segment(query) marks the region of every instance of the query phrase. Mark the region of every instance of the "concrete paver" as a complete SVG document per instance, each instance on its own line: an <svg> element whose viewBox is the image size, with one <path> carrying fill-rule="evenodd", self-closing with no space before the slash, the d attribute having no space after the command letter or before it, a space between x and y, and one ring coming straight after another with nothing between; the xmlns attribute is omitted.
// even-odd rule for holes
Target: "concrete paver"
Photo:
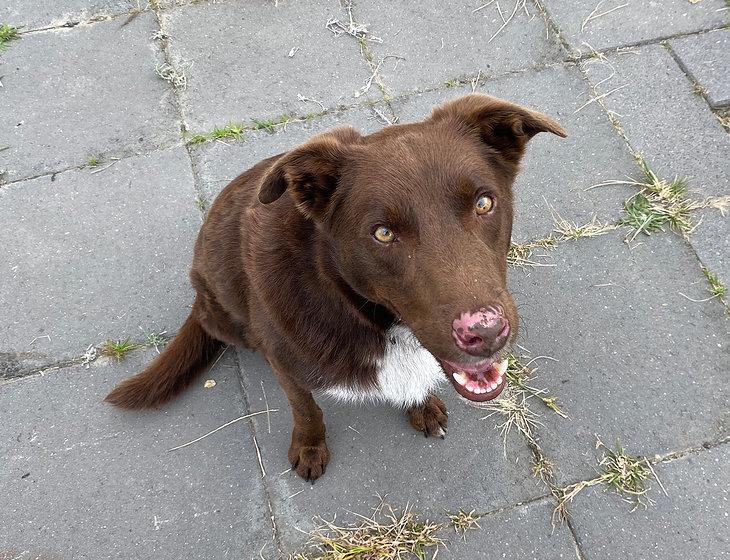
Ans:
<svg viewBox="0 0 730 560"><path fill-rule="evenodd" d="M730 104L730 64L727 54L730 50L730 30L724 29L713 32L674 40L670 43L680 62L693 79L707 89L708 100L713 107L719 108Z"/></svg>
<svg viewBox="0 0 730 560"><path fill-rule="evenodd" d="M572 518L580 542L588 558L599 560L604 559L639 557L653 559L692 557L713 560L727 559L730 554L730 543L727 536L728 492L729 479L727 465L730 458L728 445L716 448L653 467L668 492L665 497L654 481L651 495L655 501L655 505L631 512L631 505L612 494L608 494L597 488L587 490L576 498Z"/></svg>
<svg viewBox="0 0 730 560"><path fill-rule="evenodd" d="M200 380L180 400L159 410L125 413L101 401L119 380L138 371L154 354L154 350L137 353L121 363L101 359L87 368L79 366L0 385L0 407L8 420L0 425L0 451L4 459L0 475L0 489L5 501L0 513L0 558L23 558L126 559L132 558L189 559L252 558L272 538L266 498L249 428L243 421L181 450L165 452L170 448L192 440L246 412L232 353L205 376L218 382L213 389L204 389Z"/></svg>
<svg viewBox="0 0 730 560"><path fill-rule="evenodd" d="M82 355L89 345L120 338L144 339L143 330L175 332L189 311L192 295L187 276L195 236L200 225L200 215L195 205L190 162L184 149L177 148L122 160L101 172L93 174L90 169L69 171L13 184L0 189L0 246L4 247L4 257L0 263L0 352L26 352L22 359L53 361ZM17 375L25 369L22 362L12 367L13 357L11 353L7 369Z"/></svg>
<svg viewBox="0 0 730 560"><path fill-rule="evenodd" d="M482 3L451 0L424 4L394 3L384 0L376 0L356 5L357 19L368 25L372 35L382 39L382 43L374 41L371 46L376 64L382 60L380 72L386 87L396 94L441 86L445 81L466 76L492 76L511 71L527 69L560 60L563 54L557 40L552 35L548 36L544 22L531 3L517 2L508 7L502 6L502 18L497 3L475 12ZM384 59L390 55L400 57Z"/></svg>
<svg viewBox="0 0 730 560"><path fill-rule="evenodd" d="M723 0L706 0L694 3L683 0L668 0L646 3L634 2L581 0L577 2L566 2L562 0L542 0L543 5L573 49L586 53L593 49L605 49L658 40L677 35L718 28L729 22Z"/></svg>
<svg viewBox="0 0 730 560"><path fill-rule="evenodd" d="M318 0L306 4L282 3L200 3L183 6L165 13L166 31L169 35L172 56L180 65L189 64L187 87L182 93L188 127L194 131L205 131L228 123L278 117L284 113L304 114L322 109L316 102L300 100L299 96L315 100L327 108L352 105L365 98L355 98L354 94L364 85L370 73L354 39L346 36L337 37L324 27L330 19L341 19L346 16L337 1Z"/></svg>
<svg viewBox="0 0 730 560"><path fill-rule="evenodd" d="M561 245L552 254L550 265L526 273L515 271L511 279L525 327L520 344L534 356L549 356L558 361L542 361L537 385L550 387L570 418L563 419L545 409L542 420L546 428L539 431L544 452L554 461L560 485L595 476L601 452L595 450L595 433L608 445L619 440L630 453L652 457L722 439L728 435L726 419L729 326L722 305L715 300L699 303L688 300L679 293L702 300L707 285L690 247L679 236L666 234L637 239L629 248L620 233Z"/></svg>
<svg viewBox="0 0 730 560"><path fill-rule="evenodd" d="M86 164L93 157L128 155L174 144L179 136L172 94L166 83L155 74L155 66L162 61L151 37L158 30L153 13L144 13L122 28L124 18L24 35L0 54L0 74L3 86L0 108L0 147L8 146L0 154L0 169L5 171L0 181L12 181Z"/></svg>

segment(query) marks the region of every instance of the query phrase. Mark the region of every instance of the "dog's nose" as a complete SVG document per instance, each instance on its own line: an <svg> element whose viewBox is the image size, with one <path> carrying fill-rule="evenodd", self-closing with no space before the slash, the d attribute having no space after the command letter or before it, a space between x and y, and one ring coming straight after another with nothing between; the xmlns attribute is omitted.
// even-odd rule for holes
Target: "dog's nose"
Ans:
<svg viewBox="0 0 730 560"><path fill-rule="evenodd" d="M459 318L453 321L452 332L456 345L462 350L473 355L490 355L497 351L504 346L510 331L509 322L501 306L484 307L475 312L466 312L461 314Z"/></svg>

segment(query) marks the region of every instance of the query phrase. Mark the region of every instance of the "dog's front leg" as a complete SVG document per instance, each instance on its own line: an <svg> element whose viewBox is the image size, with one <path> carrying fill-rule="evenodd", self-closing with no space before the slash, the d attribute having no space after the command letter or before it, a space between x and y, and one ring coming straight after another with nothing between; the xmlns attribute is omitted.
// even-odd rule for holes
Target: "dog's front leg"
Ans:
<svg viewBox="0 0 730 560"><path fill-rule="evenodd" d="M297 474L306 480L313 482L323 475L330 458L330 454L326 444L325 437L326 431L321 410L314 400L310 391L303 389L292 380L281 368L274 366L273 369L281 386L284 390L291 406L293 417L293 426L291 444L288 453L288 460Z"/></svg>
<svg viewBox="0 0 730 560"><path fill-rule="evenodd" d="M436 395L429 395L427 399L421 404L408 409L407 413L409 417L410 423L415 429L424 433L425 437L433 436L437 436L443 439L445 436L448 420L445 404Z"/></svg>

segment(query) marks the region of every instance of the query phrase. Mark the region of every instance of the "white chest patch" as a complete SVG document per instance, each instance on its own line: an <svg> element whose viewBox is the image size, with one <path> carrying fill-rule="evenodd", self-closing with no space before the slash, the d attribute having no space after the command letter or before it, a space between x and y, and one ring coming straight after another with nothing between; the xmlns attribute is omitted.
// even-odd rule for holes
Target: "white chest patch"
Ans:
<svg viewBox="0 0 730 560"><path fill-rule="evenodd" d="M344 386L329 388L323 393L338 400L352 402L385 401L397 406L407 408L423 403L429 395L446 379L439 362L420 343L410 329L400 324L390 328L386 334L386 346L384 356L376 363L377 373L376 387L368 390L358 390Z"/></svg>

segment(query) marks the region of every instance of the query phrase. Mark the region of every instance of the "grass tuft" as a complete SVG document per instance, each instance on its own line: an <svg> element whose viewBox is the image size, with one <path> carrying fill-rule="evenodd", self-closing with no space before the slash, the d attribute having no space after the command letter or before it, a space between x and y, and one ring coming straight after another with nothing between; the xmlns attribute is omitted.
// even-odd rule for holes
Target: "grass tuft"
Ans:
<svg viewBox="0 0 730 560"><path fill-rule="evenodd" d="M449 519L450 526L454 528L455 532L464 538L467 531L474 529L481 529L481 528L478 522L482 515L477 513L473 509L467 513L461 507L457 513L446 512L446 514Z"/></svg>
<svg viewBox="0 0 730 560"><path fill-rule="evenodd" d="M708 281L709 285L708 290L712 296L712 298L717 298L721 300L725 299L727 295L727 288L723 282L713 273L708 269L709 268L704 267L702 269L703 273Z"/></svg>
<svg viewBox="0 0 730 560"><path fill-rule="evenodd" d="M599 464L603 471L598 477L557 489L558 501L555 513L563 518L566 514L566 507L576 495L586 488L601 485L613 490L622 496L625 501L633 504L632 512L640 506L646 507L654 503L646 494L650 489L646 483L653 477L663 490L663 487L647 458L630 456L618 442L615 449L610 449L596 436L596 449L602 449L604 454Z"/></svg>
<svg viewBox="0 0 730 560"><path fill-rule="evenodd" d="M6 49L9 42L20 39L19 29L15 27L8 24L2 24L0 27L0 52Z"/></svg>
<svg viewBox="0 0 730 560"><path fill-rule="evenodd" d="M90 167L94 168L99 166L100 164L101 166L101 161L99 157L95 156L93 156L87 161L87 166Z"/></svg>
<svg viewBox="0 0 730 560"><path fill-rule="evenodd" d="M284 125L292 121L295 118L287 114L284 114L276 118L270 119L262 119L252 118L252 124L249 128L252 130L264 130L270 133L275 132L277 126Z"/></svg>
<svg viewBox="0 0 730 560"><path fill-rule="evenodd" d="M317 529L312 535L317 543L315 547L316 552L294 555L291 560L379 560L388 558L401 559L415 558L425 560L428 550L440 548L445 543L435 534L443 525L424 521L418 521L407 506L402 513L398 513L389 505L382 501L375 509L371 517L360 516L361 522L355 525L339 526L332 522L325 521L323 526Z"/></svg>
<svg viewBox="0 0 730 560"><path fill-rule="evenodd" d="M209 204L207 200L207 199L204 198L199 196L195 198L195 204L198 209L202 212L205 212L207 209Z"/></svg>
<svg viewBox="0 0 730 560"><path fill-rule="evenodd" d="M107 340L102 346L102 354L115 358L120 361L125 358L128 353L138 347L138 345L134 343L128 338L124 340Z"/></svg>
<svg viewBox="0 0 730 560"><path fill-rule="evenodd" d="M216 140L232 138L238 139L242 137L244 132L246 129L245 125L238 123L230 123L222 127L215 127L211 132L195 134L188 139L188 144L197 144L206 142L210 140Z"/></svg>
<svg viewBox="0 0 730 560"><path fill-rule="evenodd" d="M165 347L169 341L169 337L165 336L167 331L144 331L145 340L144 347L154 348L159 353L160 349Z"/></svg>
<svg viewBox="0 0 730 560"><path fill-rule="evenodd" d="M692 212L706 208L716 208L724 214L730 202L730 196L710 197L700 200L688 198L687 180L679 178L669 181L659 178L641 159L640 164L644 172L644 180L607 181L590 187L626 184L639 187L639 191L624 202L624 216L617 224L627 226L634 230L631 241L640 233L649 234L664 230L665 225L687 238L697 226L692 219Z"/></svg>

